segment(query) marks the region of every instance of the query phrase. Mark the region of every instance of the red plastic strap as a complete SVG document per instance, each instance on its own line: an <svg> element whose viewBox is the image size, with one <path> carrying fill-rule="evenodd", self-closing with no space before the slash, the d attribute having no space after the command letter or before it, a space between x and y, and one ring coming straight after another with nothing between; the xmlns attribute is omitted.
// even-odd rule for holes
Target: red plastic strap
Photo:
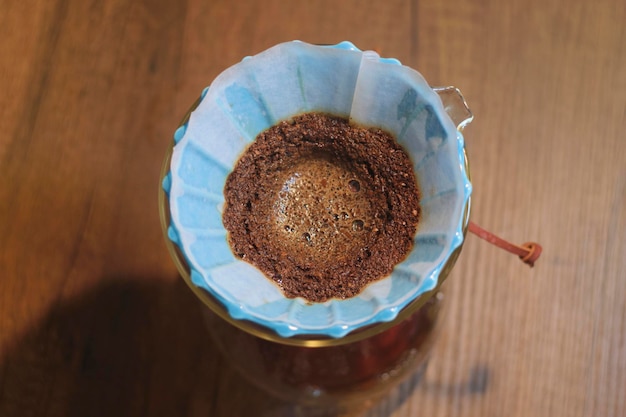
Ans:
<svg viewBox="0 0 626 417"><path fill-rule="evenodd" d="M539 258L542 251L542 248L540 244L533 242L528 242L520 246L513 244L499 237L470 221L469 224L469 231L492 244L519 256L522 261L532 267L534 266L535 261Z"/></svg>

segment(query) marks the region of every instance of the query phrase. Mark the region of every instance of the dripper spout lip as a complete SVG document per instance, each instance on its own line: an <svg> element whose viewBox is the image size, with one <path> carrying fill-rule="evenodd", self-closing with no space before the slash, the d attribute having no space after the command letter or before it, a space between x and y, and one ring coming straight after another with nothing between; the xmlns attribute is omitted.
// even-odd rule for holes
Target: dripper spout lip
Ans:
<svg viewBox="0 0 626 417"><path fill-rule="evenodd" d="M458 131L462 131L465 127L473 121L474 116L459 88L452 86L437 86L432 88L439 96L443 103L444 109L453 122L456 126Z"/></svg>

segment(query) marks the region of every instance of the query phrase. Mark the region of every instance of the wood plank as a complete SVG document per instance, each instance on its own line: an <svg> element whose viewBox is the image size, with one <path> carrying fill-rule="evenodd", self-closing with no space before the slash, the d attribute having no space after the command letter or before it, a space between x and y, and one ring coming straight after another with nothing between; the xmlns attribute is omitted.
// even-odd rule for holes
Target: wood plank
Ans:
<svg viewBox="0 0 626 417"><path fill-rule="evenodd" d="M0 8L0 172L3 181L0 187L0 416L177 415L188 416L295 415L295 407L274 400L241 378L223 359L204 329L199 305L178 276L163 243L155 202L162 156L182 115L202 90L223 68L279 42L298 39L314 43L334 43L345 39L418 68L432 85L455 85L461 88L477 118L465 131L474 188L472 220L514 242L538 240L545 250L534 270L471 235L448 282L446 318L424 378L410 380L365 414L370 417L447 416L620 416L626 414L626 278L626 144L622 131L626 121L626 9L620 0L581 0L374 2L316 0L309 2L115 0L104 3L69 0L40 1L10 2Z"/></svg>
<svg viewBox="0 0 626 417"><path fill-rule="evenodd" d="M431 367L432 378L459 382L473 362L488 366L491 384L484 398L446 398L431 406L432 397L414 397L419 404L436 415L615 415L623 404L622 395L607 391L608 379L624 386L623 374L616 370L608 378L608 368L623 369L626 359L619 349L623 344L621 333L626 313L623 300L607 296L606 287L621 295L626 293L623 273L604 272L608 268L623 270L623 242L617 243L614 234L623 229L624 207L619 205L624 193L626 146L618 130L624 120L625 97L614 88L625 83L623 8L617 11L611 2L594 3L574 2L564 8L558 0L534 4L526 2L487 3L461 6L437 3L419 14L434 23L450 14L458 26L430 23L437 31L436 53L425 57L426 70L443 73L464 91L477 119L466 131L474 184L473 219L495 232L521 242L533 238L544 244L545 254L532 272L497 250L471 238L451 280L457 285L451 303L453 310L448 329L453 344L437 348ZM426 23L419 37L424 38L431 29ZM464 18L457 18L451 9L461 10ZM445 407L444 401L456 402L452 408ZM477 67L483 71L482 77L476 74ZM460 84L468 77L467 86Z"/></svg>

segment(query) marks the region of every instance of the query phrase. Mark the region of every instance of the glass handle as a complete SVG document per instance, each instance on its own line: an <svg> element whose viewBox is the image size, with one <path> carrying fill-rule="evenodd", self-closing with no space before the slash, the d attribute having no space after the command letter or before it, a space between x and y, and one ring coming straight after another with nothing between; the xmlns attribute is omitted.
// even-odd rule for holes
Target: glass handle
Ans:
<svg viewBox="0 0 626 417"><path fill-rule="evenodd" d="M456 125L458 131L462 131L473 119L473 114L469 108L460 90L453 86L448 86L446 87L432 87L434 91L438 94L443 104L445 110L451 119Z"/></svg>

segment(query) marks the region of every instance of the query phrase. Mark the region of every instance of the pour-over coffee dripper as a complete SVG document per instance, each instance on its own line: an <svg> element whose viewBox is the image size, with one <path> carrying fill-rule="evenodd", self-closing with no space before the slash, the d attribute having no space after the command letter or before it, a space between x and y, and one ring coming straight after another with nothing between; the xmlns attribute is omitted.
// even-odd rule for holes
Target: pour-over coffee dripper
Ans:
<svg viewBox="0 0 626 417"><path fill-rule="evenodd" d="M440 289L461 250L469 219L471 185L469 181L462 129L473 118L457 88L431 88L417 72L401 65L397 60L381 58L373 52L362 52L348 42L326 48L292 41L249 58L221 74L201 96L175 134L175 142L166 157L160 201L162 223L167 235L168 247L181 274L203 304L212 335L232 362L253 380L278 395L295 400L319 402L366 396L384 391L424 360L435 324L440 301ZM392 133L411 157L422 194L422 216L410 255L394 269L394 273L369 286L353 299L313 303L285 297L280 289L249 264L238 259L231 253L221 219L224 182L241 152L263 130L280 120L308 111L320 111L350 118L353 123L378 127Z"/></svg>

